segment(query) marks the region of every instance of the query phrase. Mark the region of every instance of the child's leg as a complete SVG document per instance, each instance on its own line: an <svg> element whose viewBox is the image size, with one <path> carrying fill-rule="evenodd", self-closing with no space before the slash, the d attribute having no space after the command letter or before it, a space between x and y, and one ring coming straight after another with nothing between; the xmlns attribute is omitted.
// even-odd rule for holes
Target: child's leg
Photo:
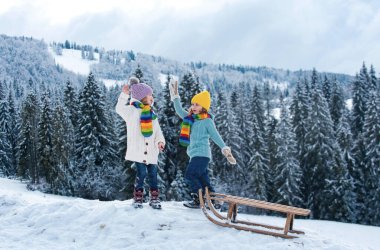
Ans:
<svg viewBox="0 0 380 250"><path fill-rule="evenodd" d="M149 164L151 165L147 165L148 172L149 184L151 190L158 190L158 186L157 175L158 168L157 165L153 164Z"/></svg>
<svg viewBox="0 0 380 250"><path fill-rule="evenodd" d="M147 168L145 164L141 163L135 162L135 164L137 171L135 182L135 190L143 190L144 186L144 182L147 172Z"/></svg>
<svg viewBox="0 0 380 250"><path fill-rule="evenodd" d="M207 186L210 192L215 192L215 191L212 185L211 184L208 172L208 163L207 165L201 176L202 184L202 189L204 194L205 190L206 185Z"/></svg>
<svg viewBox="0 0 380 250"><path fill-rule="evenodd" d="M210 160L209 158L205 157L193 157L188 164L186 172L185 177L188 182L190 186L190 189L192 193L198 193L198 189L202 188L202 177L203 173L207 167Z"/></svg>

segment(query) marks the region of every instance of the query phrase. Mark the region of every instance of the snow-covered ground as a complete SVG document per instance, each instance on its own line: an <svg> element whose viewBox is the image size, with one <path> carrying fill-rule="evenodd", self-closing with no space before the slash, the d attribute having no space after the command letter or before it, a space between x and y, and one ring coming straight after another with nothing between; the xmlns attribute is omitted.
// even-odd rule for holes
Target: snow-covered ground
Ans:
<svg viewBox="0 0 380 250"><path fill-rule="evenodd" d="M63 49L62 51L62 55L57 55L50 46L49 51L55 60L56 64L58 64L64 68L68 70L72 71L75 73L87 76L89 74L91 65L99 62L99 55L98 53L94 53L95 60L89 61L91 60L86 60L82 59L80 50L67 49Z"/></svg>
<svg viewBox="0 0 380 250"><path fill-rule="evenodd" d="M305 231L306 235L290 240L220 227L209 222L204 216L200 210L187 209L179 202L163 202L163 210L153 210L147 205L142 209L135 209L131 206L132 200L105 202L43 194L37 191L27 191L24 184L17 181L0 178L0 249L147 249L205 249L209 250L234 249L334 249L379 249L380 243L380 227L375 227L324 221L303 220L299 219L295 221L295 227ZM240 218L277 225L284 225L284 219L270 216L253 216L239 214Z"/></svg>

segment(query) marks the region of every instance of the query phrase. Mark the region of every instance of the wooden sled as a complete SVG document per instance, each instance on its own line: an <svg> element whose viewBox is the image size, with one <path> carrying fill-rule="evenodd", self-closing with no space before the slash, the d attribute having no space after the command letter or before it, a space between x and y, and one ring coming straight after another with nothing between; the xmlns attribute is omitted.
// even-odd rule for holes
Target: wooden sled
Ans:
<svg viewBox="0 0 380 250"><path fill-rule="evenodd" d="M294 238L298 237L290 234L304 234L304 232L297 230L293 230L293 224L295 215L306 216L310 215L310 210L262 201L224 194L214 193L209 193L207 186L204 200L201 188L199 191L199 195L200 205L203 212L208 219L215 224L225 227L227 227L268 235L290 239ZM238 205L242 205L284 213L287 215L285 225L284 227L280 227L262 224L239 220L236 219L237 215L237 209ZM220 214L214 207L211 200L215 200L229 204L228 212L226 217ZM206 200L208 207L215 217L211 216L206 207L205 201ZM277 232L282 231L284 232Z"/></svg>

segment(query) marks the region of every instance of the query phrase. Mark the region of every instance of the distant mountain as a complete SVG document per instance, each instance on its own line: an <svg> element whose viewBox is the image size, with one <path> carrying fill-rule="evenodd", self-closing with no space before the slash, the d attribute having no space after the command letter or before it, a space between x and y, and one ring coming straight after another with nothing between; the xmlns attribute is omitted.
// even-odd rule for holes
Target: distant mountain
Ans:
<svg viewBox="0 0 380 250"><path fill-rule="evenodd" d="M131 76L139 65L144 74L144 80L158 90L162 88L163 75L171 74L181 78L188 73L193 73L210 91L227 90L240 83L259 84L267 83L274 91L288 88L292 89L294 85L299 79L310 78L312 70L305 70L293 71L262 66L257 67L237 65L211 64L204 62L195 62L185 63L156 56L130 51L110 50L101 49L87 45L82 46L68 42L47 44L42 40L24 37L11 37L4 35L0 35L0 81L18 81L25 84L30 80L47 84L63 84L68 79L76 85L84 81L85 77L91 70L98 79L109 85L117 81L125 81ZM330 78L336 78L343 86L347 86L354 78L350 75L330 73L321 73Z"/></svg>

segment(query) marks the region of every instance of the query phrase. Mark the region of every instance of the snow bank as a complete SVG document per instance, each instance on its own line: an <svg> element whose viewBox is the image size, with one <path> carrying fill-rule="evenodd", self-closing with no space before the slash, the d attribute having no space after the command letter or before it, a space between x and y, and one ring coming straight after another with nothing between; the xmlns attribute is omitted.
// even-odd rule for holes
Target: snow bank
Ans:
<svg viewBox="0 0 380 250"><path fill-rule="evenodd" d="M178 202L163 202L163 210L154 210L144 204L144 209L135 209L131 206L132 200L105 202L43 194L37 191L27 191L24 184L16 181L0 178L0 249L148 249L246 249L376 249L380 244L380 228L376 227L339 223L326 221L296 220L295 227L305 231L306 235L290 240L219 227L211 223L205 218L200 210L188 209ZM237 215L240 217L254 221L278 225L284 225L285 218L264 216Z"/></svg>

